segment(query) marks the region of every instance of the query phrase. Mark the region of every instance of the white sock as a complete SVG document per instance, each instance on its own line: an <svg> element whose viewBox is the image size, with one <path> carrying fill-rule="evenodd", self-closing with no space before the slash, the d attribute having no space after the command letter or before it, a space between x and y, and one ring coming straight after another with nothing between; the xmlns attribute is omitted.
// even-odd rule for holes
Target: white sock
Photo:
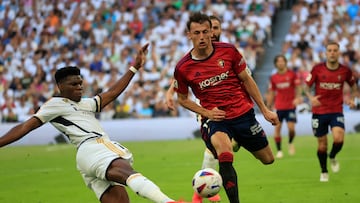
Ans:
<svg viewBox="0 0 360 203"><path fill-rule="evenodd" d="M207 168L211 168L217 170L218 160L214 158L213 154L206 148L204 152L203 162L202 167L202 169Z"/></svg>
<svg viewBox="0 0 360 203"><path fill-rule="evenodd" d="M135 173L137 174L131 174L126 181L127 186L132 190L138 195L153 201L157 203L165 203L173 200L161 192L160 188L156 185L150 180L145 177L141 174L139 173Z"/></svg>

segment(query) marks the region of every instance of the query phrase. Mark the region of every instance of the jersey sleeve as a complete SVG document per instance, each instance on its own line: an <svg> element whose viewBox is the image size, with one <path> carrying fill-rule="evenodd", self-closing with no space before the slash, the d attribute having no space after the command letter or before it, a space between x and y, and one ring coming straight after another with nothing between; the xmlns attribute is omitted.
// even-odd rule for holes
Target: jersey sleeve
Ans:
<svg viewBox="0 0 360 203"><path fill-rule="evenodd" d="M63 114L65 109L64 108L65 105L61 102L61 99L55 99L53 98L44 103L37 112L34 116L35 117L37 117L43 123L49 122L51 120Z"/></svg>
<svg viewBox="0 0 360 203"><path fill-rule="evenodd" d="M175 68L174 75L174 90L179 93L182 94L188 94L188 85L184 82L186 81L183 75L179 69L180 68Z"/></svg>
<svg viewBox="0 0 360 203"><path fill-rule="evenodd" d="M314 67L308 75L305 80L306 85L309 87L310 87L314 84L316 77L316 68Z"/></svg>
<svg viewBox="0 0 360 203"><path fill-rule="evenodd" d="M234 47L233 50L234 54L233 52L233 61L234 63L233 68L235 73L238 74L242 72L242 71L247 69L247 64L245 59L238 50Z"/></svg>
<svg viewBox="0 0 360 203"><path fill-rule="evenodd" d="M346 80L349 85L352 86L356 83L356 80L354 75L352 71L351 72L350 68L347 74L347 80Z"/></svg>

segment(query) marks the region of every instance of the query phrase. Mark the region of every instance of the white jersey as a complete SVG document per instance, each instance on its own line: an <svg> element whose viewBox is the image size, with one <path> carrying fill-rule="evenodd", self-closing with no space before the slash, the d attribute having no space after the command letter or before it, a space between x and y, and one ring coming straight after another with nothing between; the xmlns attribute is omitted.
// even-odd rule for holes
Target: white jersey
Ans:
<svg viewBox="0 0 360 203"><path fill-rule="evenodd" d="M100 106L101 97L96 96L92 98L82 98L80 102L76 102L62 97L53 97L43 104L39 110L34 116L41 120L44 123L49 122L57 129L69 138L70 142L78 146L83 142L88 139L95 137L100 137L104 136L108 137L101 126L99 120L95 117L95 113L101 111Z"/></svg>

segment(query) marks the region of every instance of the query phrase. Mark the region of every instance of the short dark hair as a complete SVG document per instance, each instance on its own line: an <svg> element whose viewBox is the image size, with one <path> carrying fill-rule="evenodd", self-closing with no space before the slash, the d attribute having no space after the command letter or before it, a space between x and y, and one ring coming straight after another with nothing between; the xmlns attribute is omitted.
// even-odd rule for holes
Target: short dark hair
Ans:
<svg viewBox="0 0 360 203"><path fill-rule="evenodd" d="M212 16L209 16L210 20L217 20L221 25L221 21L219 17L214 15L210 15Z"/></svg>
<svg viewBox="0 0 360 203"><path fill-rule="evenodd" d="M285 56L283 55L279 55L275 56L275 57L273 62L275 66L279 58L283 58L286 64L287 62L287 60Z"/></svg>
<svg viewBox="0 0 360 203"><path fill-rule="evenodd" d="M73 75L80 75L80 69L78 67L74 66L68 66L61 68L56 71L55 76L55 80L57 84L61 82L62 80L68 76Z"/></svg>
<svg viewBox="0 0 360 203"><path fill-rule="evenodd" d="M187 28L190 32L190 27L191 23L196 22L194 23L199 23L201 24L205 22L209 22L210 26L211 29L212 25L212 24L209 16L200 12L195 12L191 14L187 23Z"/></svg>

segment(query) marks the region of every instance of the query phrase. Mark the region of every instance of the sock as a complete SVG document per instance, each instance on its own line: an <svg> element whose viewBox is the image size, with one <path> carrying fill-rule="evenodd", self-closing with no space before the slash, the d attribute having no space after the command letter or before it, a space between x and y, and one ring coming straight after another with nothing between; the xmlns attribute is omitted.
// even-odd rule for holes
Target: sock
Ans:
<svg viewBox="0 0 360 203"><path fill-rule="evenodd" d="M207 149L205 149L204 154L202 166L202 169L207 168L211 168L217 170L217 166L218 162L217 159L215 159L212 153Z"/></svg>
<svg viewBox="0 0 360 203"><path fill-rule="evenodd" d="M219 173L221 174L223 181L223 186L230 201L230 203L239 203L239 196L238 192L237 175L235 170L233 167L233 154L229 152L223 152L218 156L219 164Z"/></svg>
<svg viewBox="0 0 360 203"><path fill-rule="evenodd" d="M319 161L321 169L321 172L323 173L327 172L326 173L328 172L327 167L327 153L322 151L317 151L317 154Z"/></svg>
<svg viewBox="0 0 360 203"><path fill-rule="evenodd" d="M151 181L139 173L134 174L130 175L126 181L127 186L132 190L138 195L153 201L157 203L165 203L173 200L161 192L160 188Z"/></svg>
<svg viewBox="0 0 360 203"><path fill-rule="evenodd" d="M291 144L293 141L295 137L295 131L289 131L289 143Z"/></svg>
<svg viewBox="0 0 360 203"><path fill-rule="evenodd" d="M341 143L333 143L332 148L330 152L329 157L331 159L335 158L336 154L342 149L343 143L344 142L339 142Z"/></svg>
<svg viewBox="0 0 360 203"><path fill-rule="evenodd" d="M281 151L281 136L277 137L274 137L275 142L277 150L280 151Z"/></svg>

